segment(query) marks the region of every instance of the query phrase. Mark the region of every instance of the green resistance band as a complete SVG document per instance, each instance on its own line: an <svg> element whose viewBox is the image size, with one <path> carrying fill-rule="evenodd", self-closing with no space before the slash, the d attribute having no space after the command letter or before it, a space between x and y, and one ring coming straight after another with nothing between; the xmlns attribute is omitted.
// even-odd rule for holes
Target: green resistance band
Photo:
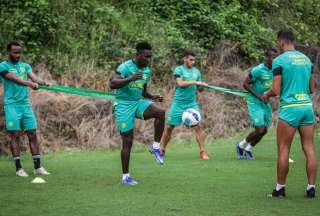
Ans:
<svg viewBox="0 0 320 216"><path fill-rule="evenodd" d="M250 93L245 91L239 90L234 90L226 88L216 86L212 85L209 85L204 88L207 88L212 89L223 92L231 94L238 96L244 97L247 98L250 96Z"/></svg>
<svg viewBox="0 0 320 216"><path fill-rule="evenodd" d="M38 89L54 91L55 92L59 92L76 95L87 97L91 97L93 98L100 99L115 100L115 94L111 92L109 92L94 90L78 88L63 86L56 85L48 86L44 85L40 85Z"/></svg>
<svg viewBox="0 0 320 216"><path fill-rule="evenodd" d="M56 85L48 86L44 85L40 85L38 89L48 90L56 92L60 92L70 94L99 99L115 100L115 93L88 89L77 88L65 86ZM223 92L247 98L250 94L249 92L238 90L234 90L226 88L216 86L212 85L209 85L204 88L212 89Z"/></svg>

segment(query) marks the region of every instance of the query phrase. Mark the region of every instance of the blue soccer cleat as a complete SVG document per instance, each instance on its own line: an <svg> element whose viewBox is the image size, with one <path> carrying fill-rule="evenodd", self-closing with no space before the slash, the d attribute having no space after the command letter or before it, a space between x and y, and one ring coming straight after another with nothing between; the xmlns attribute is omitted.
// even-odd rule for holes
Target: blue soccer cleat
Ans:
<svg viewBox="0 0 320 216"><path fill-rule="evenodd" d="M246 151L245 149L245 153L248 160L254 160L254 157L252 151Z"/></svg>
<svg viewBox="0 0 320 216"><path fill-rule="evenodd" d="M156 149L152 147L154 146L152 145L153 144L149 145L149 151L155 158L157 162L161 165L165 164L164 163L163 157L161 153L160 149Z"/></svg>
<svg viewBox="0 0 320 216"><path fill-rule="evenodd" d="M239 144L237 144L236 148L236 152L239 157L240 160L243 160L244 158L244 150L239 147Z"/></svg>
<svg viewBox="0 0 320 216"><path fill-rule="evenodd" d="M138 184L139 183L132 178L133 177L127 176L124 180L123 178L121 183L124 185L127 185L134 186Z"/></svg>

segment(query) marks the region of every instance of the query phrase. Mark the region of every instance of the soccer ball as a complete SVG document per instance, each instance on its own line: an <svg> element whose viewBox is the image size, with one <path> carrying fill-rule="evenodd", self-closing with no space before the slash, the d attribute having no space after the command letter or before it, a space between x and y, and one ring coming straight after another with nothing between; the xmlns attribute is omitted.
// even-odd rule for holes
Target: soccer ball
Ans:
<svg viewBox="0 0 320 216"><path fill-rule="evenodd" d="M182 115L182 121L184 125L188 128L197 126L200 122L201 121L201 117L200 113L196 110L192 108L188 108L190 109L185 110Z"/></svg>

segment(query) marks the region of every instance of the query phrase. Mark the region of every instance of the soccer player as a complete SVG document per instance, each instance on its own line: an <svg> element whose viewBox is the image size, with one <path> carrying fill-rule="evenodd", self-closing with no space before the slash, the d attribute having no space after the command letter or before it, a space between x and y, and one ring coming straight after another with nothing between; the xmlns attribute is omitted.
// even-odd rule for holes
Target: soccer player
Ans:
<svg viewBox="0 0 320 216"><path fill-rule="evenodd" d="M315 117L313 107L311 94L315 91L315 79L313 73L312 64L309 58L299 51L295 50L293 33L287 30L281 30L277 36L277 43L282 53L273 61L272 68L274 76L272 89L264 94L263 99L266 100L270 97L275 96L280 96L280 108L278 116L277 135L278 156L277 169L277 182L276 187L269 196L274 197L285 197L285 188L286 180L289 169L288 159L291 146L295 133L298 129L300 136L301 143L306 159L306 170L308 179L308 183L306 191L306 197L311 198L315 197L315 188L317 172L317 161L313 142L315 123Z"/></svg>
<svg viewBox="0 0 320 216"><path fill-rule="evenodd" d="M36 118L32 109L29 97L29 87L33 89L37 89L39 85L47 85L49 84L38 77L33 73L30 65L21 61L22 52L22 48L20 44L16 42L10 42L7 46L7 60L0 63L0 76L1 74L4 88L4 102L5 126L11 138L10 147L16 168L16 175L22 177L28 177L27 172L22 167L20 159L20 150L19 143L22 132L25 132L28 138L30 149L34 164L34 174L50 175L50 174L46 169L41 166L40 159L40 149L36 131L37 127Z"/></svg>
<svg viewBox="0 0 320 216"><path fill-rule="evenodd" d="M250 161L254 159L252 150L256 145L263 137L267 132L267 131L272 119L272 108L271 104L262 100L262 97L265 92L271 89L272 85L273 76L272 71L272 63L273 59L277 56L277 50L272 48L267 50L265 54L265 62L260 64L252 69L244 82L243 87L251 94L247 101L248 111L250 119L255 130L249 134L246 138L237 144L236 150L238 157L239 155L240 160L244 159L244 153Z"/></svg>
<svg viewBox="0 0 320 216"><path fill-rule="evenodd" d="M121 64L117 69L116 74L110 79L110 87L113 89L117 89L116 93L115 116L118 128L121 134L123 146L121 151L122 171L123 171L122 184L127 185L135 185L138 183L129 174L129 165L131 148L133 143L134 131L134 124L135 118L142 119L142 120L155 119L154 124L154 140L153 144L149 145L149 150L154 156L156 160L159 164L163 164L163 158L160 153L160 141L163 133L165 121L165 110L157 106L149 100L160 102L163 102L163 97L159 95L151 95L148 91L148 82L149 84L151 74L150 63L152 56L152 48L150 44L146 42L141 42L136 45L136 54L134 59L131 59Z"/></svg>
<svg viewBox="0 0 320 216"><path fill-rule="evenodd" d="M185 52L183 59L184 63L176 68L173 75L174 75L176 86L174 97L168 115L167 123L164 134L162 138L161 145L161 152L164 156L167 145L170 140L172 132L176 126L179 126L182 122L182 115L184 111L190 108L196 109L198 111L200 110L197 101L197 91L202 91L204 86L209 85L206 83L201 81L201 74L199 70L195 67L196 54L192 51L189 50ZM200 159L209 159L208 153L204 150L205 144L205 134L203 128L204 127L200 124L195 127L196 140L199 146L200 150Z"/></svg>

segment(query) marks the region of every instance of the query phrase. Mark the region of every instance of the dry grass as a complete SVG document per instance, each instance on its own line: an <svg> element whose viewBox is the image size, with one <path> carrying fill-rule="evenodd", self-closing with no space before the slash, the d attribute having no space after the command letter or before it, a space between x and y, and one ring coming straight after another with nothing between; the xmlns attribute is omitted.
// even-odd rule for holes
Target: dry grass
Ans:
<svg viewBox="0 0 320 216"><path fill-rule="evenodd" d="M57 93L46 91L31 91L31 98L33 106L38 118L39 132L39 136L43 147L43 151L47 152L61 147L70 148L95 148L99 147L108 148L118 148L121 142L112 113L112 103L109 101L98 100L76 96ZM246 106L244 99L234 96L211 90L207 90L199 95L199 102L202 108L202 112L206 134L209 139L213 139L220 137L227 136L250 126L247 115ZM244 67L238 63L242 62L235 55L234 45L225 43L210 51L207 55L202 58L202 70L206 72L205 80L215 85L237 89L241 89L242 82L247 75L248 70L240 69ZM73 62L66 70L63 76L59 77L51 75L44 65L36 65L35 70L40 76L50 80L55 80L59 84L76 86L89 87L93 89L107 90L107 84L110 74L95 68L93 63L86 65L82 65L78 62ZM153 140L153 121L146 122L137 120L135 137L136 143L142 143L147 144ZM161 88L157 90L164 93L166 100L161 106L168 108L171 102L174 88L171 81L164 81L169 85L163 86L158 84ZM174 133L175 138L180 139L189 138L193 136L192 130L188 130L181 127L176 129ZM5 145L0 145L0 153L8 153L8 137L2 132L0 140ZM319 102L320 96L316 95L315 100L316 108L316 113L319 113ZM315 61L319 65L319 52L315 57ZM276 115L275 113L273 127L275 124ZM26 148L26 141L22 146ZM2 117L0 122L4 122ZM107 74L105 77L101 74Z"/></svg>

